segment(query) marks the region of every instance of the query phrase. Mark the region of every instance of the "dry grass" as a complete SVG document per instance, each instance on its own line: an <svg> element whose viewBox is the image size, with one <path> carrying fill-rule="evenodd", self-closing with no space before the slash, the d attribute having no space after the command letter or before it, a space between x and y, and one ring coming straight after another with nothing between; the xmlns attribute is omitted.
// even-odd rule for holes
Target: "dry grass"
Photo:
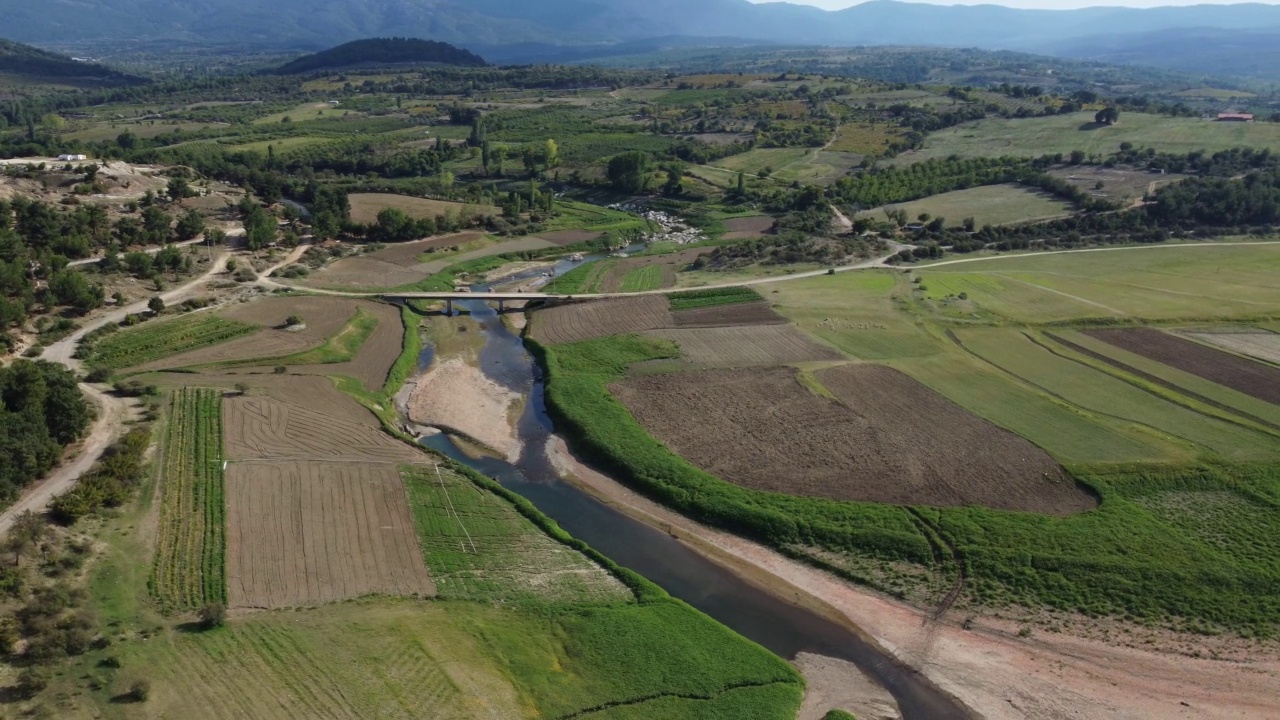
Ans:
<svg viewBox="0 0 1280 720"><path fill-rule="evenodd" d="M442 215L451 214L456 216L467 215L495 215L501 213L497 207L485 205L473 205L384 193L357 193L349 196L352 221L368 224L376 222L378 213L387 208L399 209L415 219L432 218Z"/></svg>

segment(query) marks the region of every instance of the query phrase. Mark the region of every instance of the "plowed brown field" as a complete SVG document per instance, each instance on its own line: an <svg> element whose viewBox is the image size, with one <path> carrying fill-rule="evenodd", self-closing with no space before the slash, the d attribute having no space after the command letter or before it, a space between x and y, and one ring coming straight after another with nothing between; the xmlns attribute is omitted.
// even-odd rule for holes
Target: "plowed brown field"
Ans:
<svg viewBox="0 0 1280 720"><path fill-rule="evenodd" d="M404 327L399 310L394 306L378 303L360 303L360 307L373 314L378 320L375 330L350 362L324 365L310 365L290 366L289 372L297 374L312 374L334 376L349 376L357 379L369 390L377 390L383 385L392 366L397 359L403 346ZM248 368L245 372L269 372L270 368Z"/></svg>
<svg viewBox="0 0 1280 720"><path fill-rule="evenodd" d="M727 231L721 239L753 239L762 237L771 232L775 221L771 216L758 216L757 217L737 218L724 221Z"/></svg>
<svg viewBox="0 0 1280 720"><path fill-rule="evenodd" d="M1150 328L1128 328L1086 331L1090 335L1120 348L1190 373L1265 401L1280 405L1280 369L1224 352Z"/></svg>
<svg viewBox="0 0 1280 720"><path fill-rule="evenodd" d="M668 327L672 322L666 297L659 295L643 296L555 306L533 313L530 336L542 344L557 344L583 341L618 334Z"/></svg>
<svg viewBox="0 0 1280 720"><path fill-rule="evenodd" d="M234 608L275 608L312 605L373 594L435 596L435 586L426 567L408 506L406 491L395 464L288 462L248 462L231 464L226 476L228 602Z"/></svg>
<svg viewBox="0 0 1280 720"><path fill-rule="evenodd" d="M1186 333L1191 337L1203 342L1214 345L1236 353L1246 355L1280 365L1280 333L1259 330L1251 332L1214 332Z"/></svg>
<svg viewBox="0 0 1280 720"><path fill-rule="evenodd" d="M477 232L464 232L416 241L392 244L381 250L371 253L367 257L406 267L412 267L422 263L421 256L429 251L463 245L469 242L482 239L485 234Z"/></svg>
<svg viewBox="0 0 1280 720"><path fill-rule="evenodd" d="M774 311L767 302L737 303L676 311L672 313L675 326L682 328L713 327L739 325L786 324L787 320Z"/></svg>
<svg viewBox="0 0 1280 720"><path fill-rule="evenodd" d="M818 376L842 402L821 398L799 383L793 369L717 370L631 378L610 386L642 425L672 450L726 481L759 490L836 499L941 506L979 505L1060 515L1092 509L1097 504L1047 454L1027 441L973 415L895 370L874 365L849 365L820 372Z"/></svg>
<svg viewBox="0 0 1280 720"><path fill-rule="evenodd" d="M789 326L768 325L693 329L666 329L647 331L644 334L673 341L681 350L681 359L692 364L708 367L736 367L778 365L807 361L841 360L841 354L810 339L798 330Z"/></svg>
<svg viewBox="0 0 1280 720"><path fill-rule="evenodd" d="M339 391L326 378L289 376L228 376L233 383L242 379L254 384L267 384L266 395L256 388L248 396L232 396L224 400L224 427L227 457L233 460L278 459L314 460L337 459L382 462L412 462L423 457L411 448L384 433L373 414Z"/></svg>
<svg viewBox="0 0 1280 720"><path fill-rule="evenodd" d="M537 236L543 239L558 246L564 246L593 240L601 236L602 233L590 231L572 231L562 231L547 233L543 233Z"/></svg>

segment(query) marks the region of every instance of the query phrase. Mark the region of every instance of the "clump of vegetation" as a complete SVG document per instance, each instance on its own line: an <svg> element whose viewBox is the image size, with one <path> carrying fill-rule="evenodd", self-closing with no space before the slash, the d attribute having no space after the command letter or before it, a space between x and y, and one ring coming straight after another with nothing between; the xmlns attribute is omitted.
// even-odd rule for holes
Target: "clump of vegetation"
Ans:
<svg viewBox="0 0 1280 720"><path fill-rule="evenodd" d="M694 290L668 294L671 310L683 310L727 304L762 301L763 297L754 290L748 287L733 287L704 290Z"/></svg>

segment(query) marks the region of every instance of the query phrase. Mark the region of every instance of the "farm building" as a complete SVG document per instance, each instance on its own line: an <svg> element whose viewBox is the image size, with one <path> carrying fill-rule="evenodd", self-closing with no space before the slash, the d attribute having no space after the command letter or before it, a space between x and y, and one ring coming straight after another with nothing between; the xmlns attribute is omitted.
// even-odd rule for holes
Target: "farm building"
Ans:
<svg viewBox="0 0 1280 720"><path fill-rule="evenodd" d="M1226 122L1254 122L1254 115L1245 113L1220 113L1217 117L1217 121Z"/></svg>
<svg viewBox="0 0 1280 720"><path fill-rule="evenodd" d="M87 156L83 154L62 154L58 156L58 161L82 161L87 160Z"/></svg>

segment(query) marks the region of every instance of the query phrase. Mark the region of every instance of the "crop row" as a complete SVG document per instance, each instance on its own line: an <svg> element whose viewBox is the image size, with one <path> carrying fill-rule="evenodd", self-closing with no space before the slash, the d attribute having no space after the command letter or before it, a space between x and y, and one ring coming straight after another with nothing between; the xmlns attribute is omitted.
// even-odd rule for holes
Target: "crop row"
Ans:
<svg viewBox="0 0 1280 720"><path fill-rule="evenodd" d="M225 494L220 392L212 390L183 389L173 392L163 453L161 485L161 526L151 585L152 592L165 610L172 611L197 608L209 603L226 603L225 564Z"/></svg>
<svg viewBox="0 0 1280 720"><path fill-rule="evenodd" d="M204 313L150 324L113 334L93 344L87 358L90 365L119 369L136 366L198 348L219 343L258 331L256 326L224 319L210 314Z"/></svg>
<svg viewBox="0 0 1280 720"><path fill-rule="evenodd" d="M764 299L755 291L746 287L732 287L715 289L695 290L669 294L670 309L674 311L721 305L759 301Z"/></svg>

